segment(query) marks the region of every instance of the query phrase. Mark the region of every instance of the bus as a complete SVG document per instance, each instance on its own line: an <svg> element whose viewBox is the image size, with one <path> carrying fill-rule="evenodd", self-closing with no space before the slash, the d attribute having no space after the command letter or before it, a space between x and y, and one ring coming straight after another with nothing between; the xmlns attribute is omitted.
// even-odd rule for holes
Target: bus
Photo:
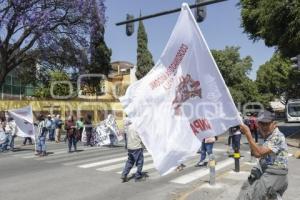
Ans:
<svg viewBox="0 0 300 200"><path fill-rule="evenodd" d="M289 122L300 122L300 99L292 99L288 100L288 101L286 105L286 121Z"/></svg>

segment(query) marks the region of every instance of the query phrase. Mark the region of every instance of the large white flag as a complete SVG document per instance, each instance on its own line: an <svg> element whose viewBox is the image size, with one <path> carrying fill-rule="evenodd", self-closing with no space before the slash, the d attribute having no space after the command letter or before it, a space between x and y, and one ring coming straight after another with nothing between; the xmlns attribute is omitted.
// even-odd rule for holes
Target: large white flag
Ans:
<svg viewBox="0 0 300 200"><path fill-rule="evenodd" d="M10 115L15 121L16 125L18 129L17 135L21 137L30 137L33 139L35 139L34 127L33 122L33 117L32 108L31 106L27 106L19 109L11 110L8 111Z"/></svg>
<svg viewBox="0 0 300 200"><path fill-rule="evenodd" d="M237 125L241 123L238 112L222 77L190 9L187 4L183 4L179 18L167 44L159 60L153 68L145 77L131 85L127 90L125 96L120 98L122 104L126 113L139 134L148 151L152 155L155 167L163 175L168 173L185 160L194 155L201 145L202 138L210 136L218 135L225 132L229 127Z"/></svg>

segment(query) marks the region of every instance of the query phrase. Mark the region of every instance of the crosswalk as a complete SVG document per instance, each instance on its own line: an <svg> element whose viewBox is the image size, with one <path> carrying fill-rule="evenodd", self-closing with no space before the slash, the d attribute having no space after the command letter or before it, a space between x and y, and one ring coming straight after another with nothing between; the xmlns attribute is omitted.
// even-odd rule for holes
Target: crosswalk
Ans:
<svg viewBox="0 0 300 200"><path fill-rule="evenodd" d="M11 156L29 160L35 160L50 163L56 163L65 166L72 166L82 170L88 169L96 172L94 173L111 173L120 176L127 160L127 151L122 147L108 148L110 147L80 147L78 152L68 153L65 145L55 145L48 147L50 153L45 157L38 157L34 155L34 151L15 152L7 153ZM198 180L208 175L210 170L206 167L199 168L194 166L199 160L199 155L194 155L191 159L184 163L186 167L182 171L178 172L174 171L168 175L161 177L155 169L151 155L147 152L144 152L144 162L143 171L146 172L150 180L157 180L160 178L174 184L188 184ZM221 149L215 148L214 151L215 156L218 163L216 166L216 171L232 166L231 169L233 168L234 160L226 156L225 149ZM134 167L131 171L133 175L136 170Z"/></svg>

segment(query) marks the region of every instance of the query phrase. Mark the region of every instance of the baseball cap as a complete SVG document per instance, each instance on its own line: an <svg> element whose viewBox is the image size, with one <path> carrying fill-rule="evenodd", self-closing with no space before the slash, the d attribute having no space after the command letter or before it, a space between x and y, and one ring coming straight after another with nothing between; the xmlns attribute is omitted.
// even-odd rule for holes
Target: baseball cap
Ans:
<svg viewBox="0 0 300 200"><path fill-rule="evenodd" d="M272 122L276 119L275 118L274 114L269 111L264 111L260 113L259 114L257 118L257 121L259 122L270 123L268 122Z"/></svg>

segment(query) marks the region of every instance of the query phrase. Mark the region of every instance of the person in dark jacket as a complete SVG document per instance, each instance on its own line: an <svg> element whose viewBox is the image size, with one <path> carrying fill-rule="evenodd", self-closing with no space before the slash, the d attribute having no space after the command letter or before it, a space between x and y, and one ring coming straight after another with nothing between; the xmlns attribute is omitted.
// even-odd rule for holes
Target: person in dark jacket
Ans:
<svg viewBox="0 0 300 200"><path fill-rule="evenodd" d="M86 135L87 140L86 145L89 146L93 146L92 141L92 131L93 127L92 122L92 117L89 113L86 118L84 123Z"/></svg>
<svg viewBox="0 0 300 200"><path fill-rule="evenodd" d="M77 145L76 147L77 142L76 135L76 126L75 121L73 117L74 116L69 116L67 121L65 123L65 128L67 132L68 146L68 150L69 148L68 152L71 153L72 145L74 148L75 153L77 150Z"/></svg>

